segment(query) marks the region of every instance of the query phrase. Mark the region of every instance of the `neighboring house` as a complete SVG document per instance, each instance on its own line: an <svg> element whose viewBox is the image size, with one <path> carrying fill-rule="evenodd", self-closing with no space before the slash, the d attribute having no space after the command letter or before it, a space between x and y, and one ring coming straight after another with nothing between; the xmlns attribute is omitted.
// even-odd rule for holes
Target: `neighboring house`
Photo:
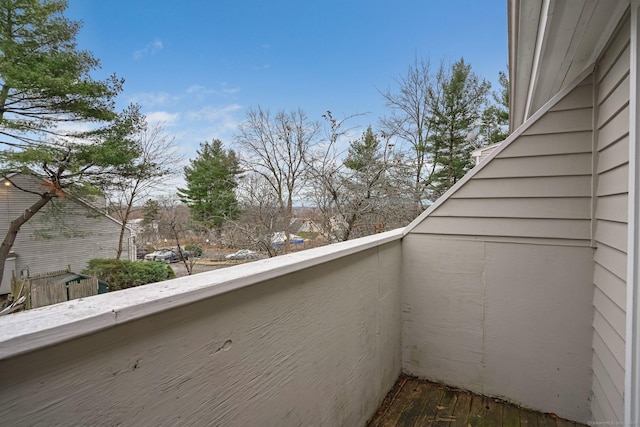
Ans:
<svg viewBox="0 0 640 427"><path fill-rule="evenodd" d="M474 165L478 165L478 164L492 153L501 143L501 142L477 149L472 152L471 156L474 161Z"/></svg>
<svg viewBox="0 0 640 427"><path fill-rule="evenodd" d="M114 258L117 249L121 223L106 214L100 209L85 201L67 195L51 202L21 227L12 249L13 255L6 261L5 274L0 286L0 294L8 294L10 287L9 277L13 271L17 277L69 268L73 271L78 272L85 268L88 261L94 258ZM17 217L37 200L39 196L17 189L7 180L1 179L0 191L0 239L5 237L10 222ZM27 174L15 174L9 177L14 183L23 188L39 191L44 181ZM135 250L134 235L131 230L127 229L124 240L124 250L121 258L135 260Z"/></svg>
<svg viewBox="0 0 640 427"><path fill-rule="evenodd" d="M296 234L305 233L321 233L321 229L312 219L293 218L291 222L291 226L290 228L292 233Z"/></svg>
<svg viewBox="0 0 640 427"><path fill-rule="evenodd" d="M508 4L512 135L406 228L229 268L222 271L157 283L0 318L0 367L6 387L0 389L4 424L92 424L333 425L363 426L371 418L402 372L516 402L523 406L594 425L637 425L640 413L640 1L588 0L510 0ZM401 408L407 414L420 408ZM81 390L70 394L59 390Z"/></svg>

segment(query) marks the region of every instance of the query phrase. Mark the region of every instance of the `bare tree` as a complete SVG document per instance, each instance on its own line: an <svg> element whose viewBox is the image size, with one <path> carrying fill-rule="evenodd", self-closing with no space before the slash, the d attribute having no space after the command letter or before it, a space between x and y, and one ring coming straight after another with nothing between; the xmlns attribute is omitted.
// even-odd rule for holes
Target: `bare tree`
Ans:
<svg viewBox="0 0 640 427"><path fill-rule="evenodd" d="M304 187L305 176L305 156L317 142L319 123L309 121L304 111L299 110L288 113L282 111L271 117L269 111L259 108L250 109L245 120L240 126L235 139L242 149L242 163L244 168L262 177L268 184L276 198L283 223L282 225L285 236L285 254L291 250L288 237L291 233L291 220L293 216L293 207L294 201Z"/></svg>
<svg viewBox="0 0 640 427"><path fill-rule="evenodd" d="M159 207L157 218L160 228L166 237L168 235L172 242L175 242L177 252L189 275L192 275L193 263L189 263L186 257L184 256L185 252L181 243L184 242L185 235L189 230L190 219L189 219L188 208L180 203L176 195L166 195L157 199Z"/></svg>
<svg viewBox="0 0 640 427"><path fill-rule="evenodd" d="M327 144L321 145L308 156L308 171L311 183L307 187L307 195L321 212L323 229L330 240L342 241L379 232L391 227L406 225L412 214L407 215L406 190L406 180L401 180L403 164L393 150L394 145L388 136L376 134L370 127L357 139L350 141L349 148L343 151L339 149L338 140L346 136L351 129L344 128L345 120L350 119L336 120L329 110L323 117L327 122Z"/></svg>
<svg viewBox="0 0 640 427"><path fill-rule="evenodd" d="M409 66L405 75L396 80L397 87L395 92L388 88L382 95L386 105L390 110L390 115L383 117L380 121L385 136L397 137L401 143L408 144L410 152L407 160L411 163L413 179L411 191L415 206L416 214L424 210L424 199L427 181L434 172L435 162L430 153L437 153L438 149L433 149L429 146L434 124L432 118L430 108L433 98L439 96L438 86L430 70L430 62L416 59L413 65Z"/></svg>
<svg viewBox="0 0 640 427"><path fill-rule="evenodd" d="M158 189L165 183L166 179L179 172L179 164L183 158L174 145L174 139L166 134L162 124L156 124L143 127L135 136L140 148L139 156L127 167L127 173L120 176L109 182L107 192L111 202L111 213L122 223L120 233L116 259L120 259L123 249L123 240L129 219L137 205L142 209L140 202L149 197L151 192Z"/></svg>
<svg viewBox="0 0 640 427"><path fill-rule="evenodd" d="M237 193L242 213L238 219L226 221L224 229L225 237L233 247L247 247L266 253L271 257L277 255L277 251L272 244L273 235L282 230L284 226L279 201L271 186L262 175L251 173L240 180Z"/></svg>
<svg viewBox="0 0 640 427"><path fill-rule="evenodd" d="M335 118L330 110L321 116L325 119L326 143L318 145L306 155L308 181L310 185L305 188L307 198L311 200L321 213L322 228L327 238L331 240L342 241L342 219L345 208L343 205L344 195L347 190L345 184L345 167L343 160L346 150L339 148L339 140L346 136L353 128L346 128L346 122L357 115L346 117L340 120Z"/></svg>

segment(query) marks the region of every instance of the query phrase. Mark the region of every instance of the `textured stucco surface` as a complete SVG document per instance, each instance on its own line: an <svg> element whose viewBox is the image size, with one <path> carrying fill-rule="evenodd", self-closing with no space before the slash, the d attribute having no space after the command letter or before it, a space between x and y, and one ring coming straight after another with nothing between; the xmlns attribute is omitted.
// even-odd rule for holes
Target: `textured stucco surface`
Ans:
<svg viewBox="0 0 640 427"><path fill-rule="evenodd" d="M593 252L592 248L533 244L488 242L477 239L455 239L416 234L410 234L403 239L404 284L403 291L403 370L409 374L457 386L488 395L506 398L533 409L554 413L573 420L586 421L590 419L591 349L593 308L592 299Z"/></svg>
<svg viewBox="0 0 640 427"><path fill-rule="evenodd" d="M398 377L401 367L400 285L401 241L371 248L173 309L164 310L59 344L34 350L0 361L3 377L0 387L0 419L7 425L213 425L235 426L364 425Z"/></svg>

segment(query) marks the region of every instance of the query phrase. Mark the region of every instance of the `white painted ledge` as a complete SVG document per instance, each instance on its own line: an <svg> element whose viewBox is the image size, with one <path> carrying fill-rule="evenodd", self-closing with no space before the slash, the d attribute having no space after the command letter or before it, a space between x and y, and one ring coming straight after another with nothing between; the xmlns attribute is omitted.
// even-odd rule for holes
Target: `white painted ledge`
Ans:
<svg viewBox="0 0 640 427"><path fill-rule="evenodd" d="M261 282L328 262L400 239L403 235L403 228L392 231L272 258L175 279L76 300L0 317L0 360L92 333L128 321L253 285Z"/></svg>

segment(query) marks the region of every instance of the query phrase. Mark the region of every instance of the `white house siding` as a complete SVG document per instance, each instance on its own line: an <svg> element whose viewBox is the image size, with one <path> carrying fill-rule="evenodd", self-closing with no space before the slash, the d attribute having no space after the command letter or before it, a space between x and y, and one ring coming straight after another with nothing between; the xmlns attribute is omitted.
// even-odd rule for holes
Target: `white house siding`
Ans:
<svg viewBox="0 0 640 427"><path fill-rule="evenodd" d="M629 20L627 20L610 44L598 64L596 75L597 89L597 113L596 130L597 152L595 197L596 203L595 239L596 245L594 280L594 303L595 311L593 323L593 392L592 413L596 421L622 421L624 417L625 316L626 296L627 204L628 181L629 79L630 60L629 45Z"/></svg>
<svg viewBox="0 0 640 427"><path fill-rule="evenodd" d="M15 265L17 274L26 269L31 275L48 271L64 269L70 266L73 271L79 271L85 268L88 261L94 258L113 258L116 254L120 224L97 210L70 198L61 198L53 201L22 226L12 250L16 255ZM38 196L10 187L0 188L0 233L4 236L9 222L17 217L37 200ZM17 176L12 178L20 186L35 185L32 179L26 176ZM125 236L122 259L130 259L128 240L131 236L128 230Z"/></svg>
<svg viewBox="0 0 640 427"><path fill-rule="evenodd" d="M506 145L493 159L480 165L476 173L412 229L403 240L404 283L403 294L403 369L408 373L514 400L528 407L558 414L579 421L589 421L592 359L593 287L593 250L591 246L593 77L589 76L518 136L507 140Z"/></svg>
<svg viewBox="0 0 640 427"><path fill-rule="evenodd" d="M65 302L56 309L44 307L49 316L62 320L66 311L79 317L91 312L96 317L76 322L76 335L82 335L82 325L104 323L108 327L61 343L0 361L2 380L0 388L0 418L3 426L33 425L228 426L364 426L401 373L401 326L400 293L401 243L399 239L347 255L338 251L357 241L307 251L85 299L76 308ZM16 314L15 322L31 325L44 317L34 311ZM295 266L311 262L322 252L327 261L298 271ZM44 341L64 340L60 327L47 332ZM273 273L274 265L281 265L288 273ZM218 288L235 288L240 288L211 296ZM20 345L8 341L5 354ZM68 320L67 333L74 324ZM98 306L105 312L96 314Z"/></svg>

